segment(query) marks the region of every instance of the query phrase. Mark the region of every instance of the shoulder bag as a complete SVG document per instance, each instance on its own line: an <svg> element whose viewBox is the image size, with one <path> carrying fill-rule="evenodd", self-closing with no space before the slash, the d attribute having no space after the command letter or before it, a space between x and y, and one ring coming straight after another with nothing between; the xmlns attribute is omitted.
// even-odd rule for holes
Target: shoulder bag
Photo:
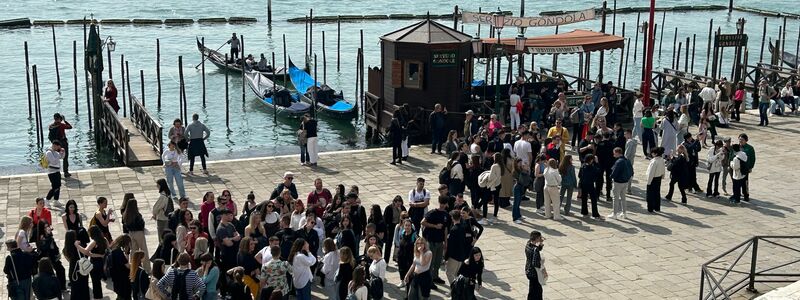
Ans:
<svg viewBox="0 0 800 300"><path fill-rule="evenodd" d="M545 286L548 278L549 277L543 275L546 271L545 263L545 259L541 257L541 268L534 268L536 272L538 281L540 285Z"/></svg>
<svg viewBox="0 0 800 300"><path fill-rule="evenodd" d="M80 258L77 265L77 269L76 269L80 274L84 276L88 276L92 270L93 269L93 265L89 257L85 256L78 250L78 251Z"/></svg>
<svg viewBox="0 0 800 300"><path fill-rule="evenodd" d="M13 255L9 253L8 257L11 262L13 271L14 273L14 284L13 282L9 280L7 285L8 291L14 291L20 285L19 278L17 273Z"/></svg>

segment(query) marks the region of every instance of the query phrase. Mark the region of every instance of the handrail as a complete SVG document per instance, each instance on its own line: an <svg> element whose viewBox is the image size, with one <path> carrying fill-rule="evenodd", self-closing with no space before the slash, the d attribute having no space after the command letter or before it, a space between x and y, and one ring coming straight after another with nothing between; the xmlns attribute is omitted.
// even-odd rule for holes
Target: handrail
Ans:
<svg viewBox="0 0 800 300"><path fill-rule="evenodd" d="M130 138L128 129L123 126L119 117L109 103L105 102L101 105L99 124L100 125L98 129L103 136L106 137L107 141L116 155L121 158L126 165L129 163L128 150L128 146Z"/></svg>
<svg viewBox="0 0 800 300"><path fill-rule="evenodd" d="M727 299L744 288L752 292L756 292L755 283L783 283L794 282L800 279L800 273L770 273L774 270L799 263L800 259L795 259L800 253L800 249L784 245L774 240L799 240L800 236L755 236L744 241L701 265L700 300L721 298ZM759 241L766 243L766 246L775 245L781 250L780 254L785 254L788 249L790 259L776 261L777 253L770 253L759 258ZM747 254L750 254L749 267L749 272L734 270ZM737 258L731 262L726 257L740 250ZM723 272L718 279L711 270ZM728 267L719 267L714 265L730 263ZM761 253L772 249L761 246ZM764 277L773 278L787 278L785 279L759 279ZM745 275L733 278L736 274ZM705 288L708 283L708 290Z"/></svg>
<svg viewBox="0 0 800 300"><path fill-rule="evenodd" d="M163 127L160 123L138 100L135 96L131 95L132 110L131 111L131 122L142 132L144 137L159 154L163 154L164 147L163 146Z"/></svg>

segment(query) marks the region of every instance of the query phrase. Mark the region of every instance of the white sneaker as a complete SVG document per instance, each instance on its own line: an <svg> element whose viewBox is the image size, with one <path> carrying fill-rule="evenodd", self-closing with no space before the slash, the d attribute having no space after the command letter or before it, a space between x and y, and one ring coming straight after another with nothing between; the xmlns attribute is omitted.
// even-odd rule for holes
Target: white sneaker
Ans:
<svg viewBox="0 0 800 300"><path fill-rule="evenodd" d="M477 222L481 225L488 225L488 223L486 219L485 218L480 220Z"/></svg>
<svg viewBox="0 0 800 300"><path fill-rule="evenodd" d="M611 215L610 213L607 217L607 219L616 219L616 216L613 212Z"/></svg>
<svg viewBox="0 0 800 300"><path fill-rule="evenodd" d="M622 214L619 214L618 218L621 219L626 219L626 214L624 213L620 213Z"/></svg>
<svg viewBox="0 0 800 300"><path fill-rule="evenodd" d="M513 222L516 224L521 224L524 222L520 219L518 219Z"/></svg>
<svg viewBox="0 0 800 300"><path fill-rule="evenodd" d="M489 223L494 223L496 222L496 218L492 217L488 217L490 218L487 218Z"/></svg>

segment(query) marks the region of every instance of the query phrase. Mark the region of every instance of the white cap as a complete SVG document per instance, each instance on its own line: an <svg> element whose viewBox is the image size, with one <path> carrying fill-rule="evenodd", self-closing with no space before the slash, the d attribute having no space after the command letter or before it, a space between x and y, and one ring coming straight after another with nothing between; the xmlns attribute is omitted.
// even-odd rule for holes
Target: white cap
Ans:
<svg viewBox="0 0 800 300"><path fill-rule="evenodd" d="M293 172L289 171L288 171L284 173L283 177L285 178L290 177L294 177L294 176Z"/></svg>
<svg viewBox="0 0 800 300"><path fill-rule="evenodd" d="M467 113L465 114L469 115L473 115L475 113L471 110L469 110L465 112Z"/></svg>

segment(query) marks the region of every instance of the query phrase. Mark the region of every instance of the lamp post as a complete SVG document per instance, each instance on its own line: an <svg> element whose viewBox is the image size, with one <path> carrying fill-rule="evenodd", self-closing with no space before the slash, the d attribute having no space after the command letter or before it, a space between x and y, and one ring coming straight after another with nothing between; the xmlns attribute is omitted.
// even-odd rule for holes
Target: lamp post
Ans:
<svg viewBox="0 0 800 300"><path fill-rule="evenodd" d="M521 30L520 32L515 39L515 51L519 53L518 56L518 76L525 76L524 73L523 57L525 48L526 41L526 37L525 37L523 32Z"/></svg>
<svg viewBox="0 0 800 300"><path fill-rule="evenodd" d="M108 36L103 42L102 47L105 47L107 51L108 71L109 80L113 78L112 69L112 63L111 52L115 51L116 42L114 42L112 37Z"/></svg>
<svg viewBox="0 0 800 300"><path fill-rule="evenodd" d="M743 51L742 47L737 45L736 49L735 66L733 79L733 83L739 82L741 76L742 68L741 63L742 51ZM736 26L737 30L737 34L743 36L744 32L744 26L746 22L745 18L741 18L737 20Z"/></svg>
<svg viewBox="0 0 800 300"><path fill-rule="evenodd" d="M495 110L494 108L495 113L499 113L501 111L500 94L500 81L501 75L500 71L501 63L501 56L503 51L501 43L500 36L504 23L505 17L500 10L493 14L493 26L497 33L497 46L496 50L497 60L497 74L495 92Z"/></svg>

